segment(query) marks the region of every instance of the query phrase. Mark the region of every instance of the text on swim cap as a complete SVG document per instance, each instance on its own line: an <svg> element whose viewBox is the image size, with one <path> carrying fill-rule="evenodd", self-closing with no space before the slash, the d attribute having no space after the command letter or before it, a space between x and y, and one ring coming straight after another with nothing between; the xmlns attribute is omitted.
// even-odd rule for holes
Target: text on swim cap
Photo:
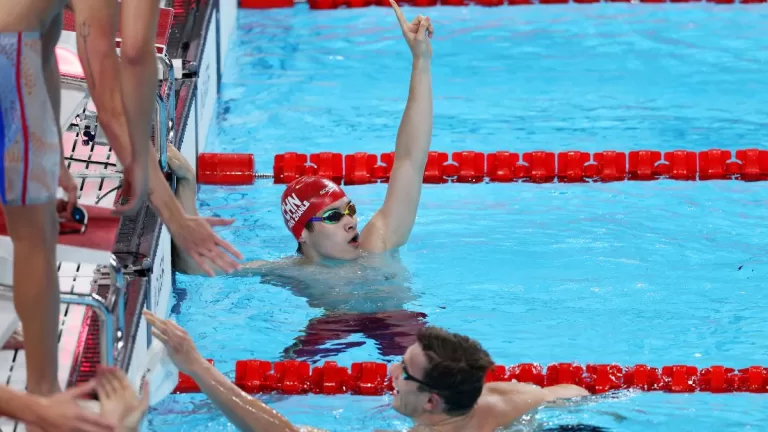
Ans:
<svg viewBox="0 0 768 432"><path fill-rule="evenodd" d="M331 193L337 189L337 186L335 185L329 185L324 189L319 192L319 195L324 195L329 194Z"/></svg>
<svg viewBox="0 0 768 432"><path fill-rule="evenodd" d="M295 193L289 196L283 201L282 208L282 212L288 227L292 228L310 204L308 201L303 201L298 198Z"/></svg>

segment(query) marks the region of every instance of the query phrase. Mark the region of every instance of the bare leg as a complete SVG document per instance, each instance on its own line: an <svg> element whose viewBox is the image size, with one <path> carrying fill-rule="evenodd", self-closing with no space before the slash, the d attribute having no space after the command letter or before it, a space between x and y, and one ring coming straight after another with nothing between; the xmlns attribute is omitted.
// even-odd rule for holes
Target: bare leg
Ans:
<svg viewBox="0 0 768 432"><path fill-rule="evenodd" d="M151 148L150 141L151 131L155 110L155 96L157 89L157 63L154 45L159 12L158 0L132 0L121 2L120 25L122 42L120 51L120 83L124 114L130 127L128 131L133 147L133 153L135 158L157 164L156 157L149 157Z"/></svg>
<svg viewBox="0 0 768 432"><path fill-rule="evenodd" d="M79 2L74 2L78 33L77 42L78 53L84 69L88 87L99 114L99 125L103 128L110 145L124 166L132 161L131 142L128 133L128 127L123 110L119 86L113 83L119 82L120 68L114 41L117 29L117 6L115 1L105 1L96 8Z"/></svg>
<svg viewBox="0 0 768 432"><path fill-rule="evenodd" d="M118 206L120 210L136 210L144 201L150 180L148 175L149 165L149 138L151 122L152 108L141 107L140 110L147 110L141 118L132 118L123 105L126 100L121 93L121 65L131 61L127 59L119 60L116 52L115 39L117 29L118 3L113 0L98 3L98 7L88 0L71 0L77 21L77 43L78 51L85 73L89 91L98 111L100 125L104 130L110 145L125 168L123 183L123 192L131 195L131 202L124 206ZM153 81L145 88L129 90L131 94L146 94L155 90L157 84ZM140 124L130 123L135 120L143 121L145 116L148 122ZM129 112L135 112L137 108L131 107ZM132 73L129 69L123 73ZM122 2L127 5L133 2Z"/></svg>
<svg viewBox="0 0 768 432"><path fill-rule="evenodd" d="M27 389L30 393L45 395L60 391L57 375L59 307L60 298L56 262L55 250L58 233L55 200L44 204L25 206L8 206L4 208L8 228L14 247L14 302L17 313L21 320L25 336L25 345L27 365Z"/></svg>
<svg viewBox="0 0 768 432"><path fill-rule="evenodd" d="M58 234L58 226L55 199L43 204L24 206L9 206L4 208L9 232L14 246L14 304L22 323L22 327L27 337L26 344L20 336L17 345L22 345L26 351L27 365L27 390L32 393L44 395L61 391L58 381L58 331L60 298L55 251ZM59 13L50 18L45 28L41 28L41 56L46 92L54 114L52 120L57 121L60 108L60 87L58 70L54 50L61 33L62 15ZM62 134L56 122L59 139Z"/></svg>

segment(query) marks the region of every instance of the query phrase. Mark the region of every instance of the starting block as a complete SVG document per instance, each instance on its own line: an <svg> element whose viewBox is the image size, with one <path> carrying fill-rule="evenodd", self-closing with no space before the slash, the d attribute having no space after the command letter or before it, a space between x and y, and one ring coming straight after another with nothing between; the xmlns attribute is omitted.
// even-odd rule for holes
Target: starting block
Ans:
<svg viewBox="0 0 768 432"><path fill-rule="evenodd" d="M109 265L112 258L112 251L119 226L120 218L112 214L111 208L81 205L87 212L87 228L84 233L60 234L58 243L56 247L56 262L73 262L78 264ZM13 243L8 233L4 214L0 208L0 286L7 288L13 287L13 272L14 250ZM0 291L0 347L4 344L19 325L19 320L14 309L12 291L5 290Z"/></svg>

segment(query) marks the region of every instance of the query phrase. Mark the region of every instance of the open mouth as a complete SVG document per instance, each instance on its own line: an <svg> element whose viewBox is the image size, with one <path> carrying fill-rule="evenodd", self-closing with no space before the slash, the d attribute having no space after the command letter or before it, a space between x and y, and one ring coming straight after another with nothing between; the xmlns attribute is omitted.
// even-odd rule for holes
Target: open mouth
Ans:
<svg viewBox="0 0 768 432"><path fill-rule="evenodd" d="M359 233L357 233L349 240L348 244L355 245L357 245L359 242Z"/></svg>

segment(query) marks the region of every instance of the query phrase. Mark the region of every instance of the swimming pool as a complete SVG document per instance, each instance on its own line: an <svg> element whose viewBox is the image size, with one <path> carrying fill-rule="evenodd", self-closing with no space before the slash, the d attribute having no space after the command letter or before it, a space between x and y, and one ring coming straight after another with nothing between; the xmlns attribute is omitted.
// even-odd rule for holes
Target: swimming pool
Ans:
<svg viewBox="0 0 768 432"><path fill-rule="evenodd" d="M767 299L761 284L767 269L762 239L767 195L763 183L658 181L599 184L458 184L425 186L416 227L401 256L411 276L404 293L406 310L427 314L427 322L477 337L500 364L566 362L743 367L764 364L767 314L761 306ZM759 32L768 22L765 6L645 5L424 8L436 24L433 74L435 101L434 150L525 151L743 148L763 147L768 89L761 66L768 60L768 44ZM312 12L300 5L290 10L243 11L229 56L209 151L255 153L259 170L269 172L274 154L287 151L390 152L408 89L409 56L390 10L382 8ZM178 322L190 331L202 353L232 377L235 360L253 358L276 361L321 311L285 288L256 278L198 278L178 275ZM764 394L632 394L580 408L542 411L537 418L541 427L583 423L620 431L743 430L766 422L768 401ZM282 187L265 182L252 187L201 187L199 208L203 214L238 218L236 225L221 232L250 259L278 259L296 249L280 218L278 202ZM292 421L340 431L407 428L408 422L388 408L388 397L314 396L266 398ZM150 411L150 430L235 430L202 396L171 396ZM391 361L369 338L356 334L329 345L348 347L331 358L342 364L366 360ZM365 223L384 198L384 185L348 186Z"/></svg>

